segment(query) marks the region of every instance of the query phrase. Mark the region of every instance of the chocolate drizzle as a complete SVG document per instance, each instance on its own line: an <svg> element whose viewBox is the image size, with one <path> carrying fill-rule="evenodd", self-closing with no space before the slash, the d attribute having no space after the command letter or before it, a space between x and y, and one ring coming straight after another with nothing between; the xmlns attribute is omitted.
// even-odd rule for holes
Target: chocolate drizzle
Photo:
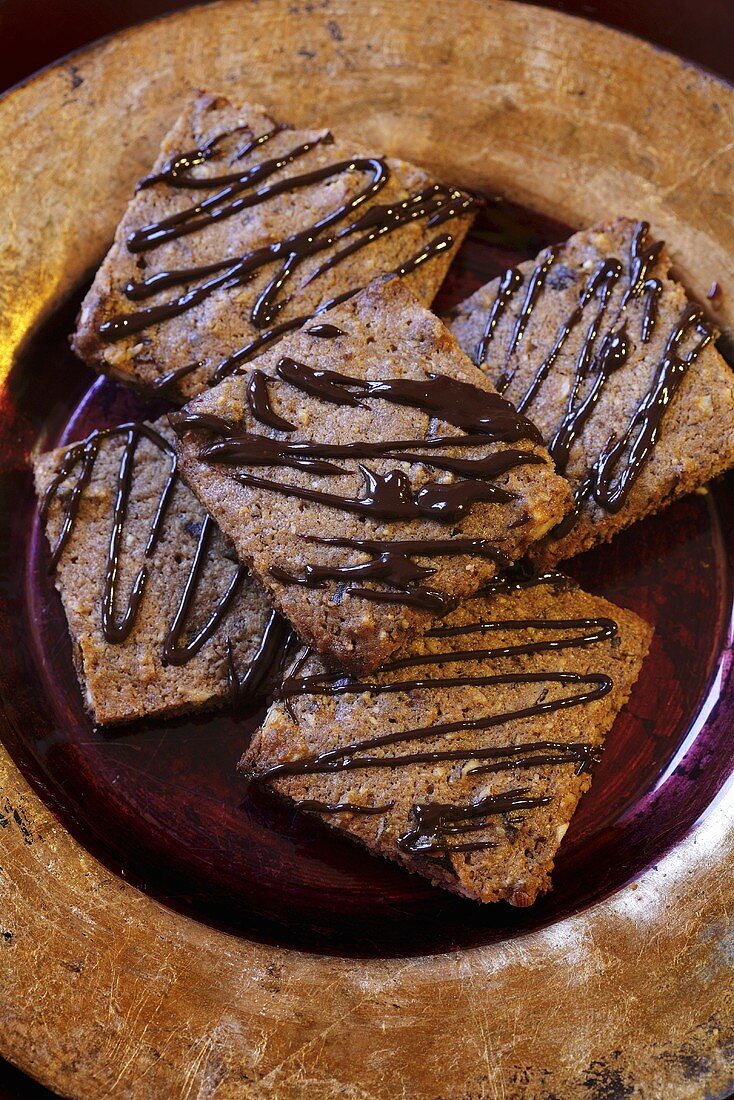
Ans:
<svg viewBox="0 0 734 1100"><path fill-rule="evenodd" d="M531 649L527 644L505 646L488 650L479 651L485 658L494 658L529 654L583 646L615 637L618 628L614 620L606 618L550 620L545 619L507 620L480 620L461 626L436 626L427 632L426 637L448 637L459 636L469 633L485 633L497 630L546 630L550 628L557 630L582 630L580 635L534 642ZM474 658L474 651L463 651L443 659L453 661ZM422 657L409 659L408 664L434 663L433 657L428 653ZM390 669L407 667L403 661L392 661Z"/></svg>
<svg viewBox="0 0 734 1100"><path fill-rule="evenodd" d="M615 260L600 262L580 296L579 303L568 319L561 327L555 343L549 355L539 368L529 388L517 406L526 410L534 400L568 338L583 318L585 309L595 296L599 299L597 311L588 328L576 366L576 375L569 399L569 409L572 410L578 398L581 384L589 374L593 352L602 320L614 285L621 275L621 264Z"/></svg>
<svg viewBox="0 0 734 1100"><path fill-rule="evenodd" d="M166 393L176 384L183 379L196 371L205 367L205 361L195 361L172 370L146 383L146 388L154 394Z"/></svg>
<svg viewBox="0 0 734 1100"><path fill-rule="evenodd" d="M402 200L384 203L373 202L392 175L387 161L373 156L346 159L270 182L272 176L333 139L328 133L237 172L207 178L194 176L191 170L211 159L223 139L244 128L217 135L202 148L175 156L162 171L141 181L140 188L162 184L180 189L211 190L215 193L184 209L133 231L126 242L131 253L142 253L212 225L277 197L342 177L364 179L351 196L308 227L244 254L181 270L159 271L124 288L130 301L140 301L173 287L189 287L181 294L162 303L112 317L100 326L100 335L107 341L119 340L169 320L198 305L218 291L231 290L248 282L264 267L277 263L276 271L259 294L250 312L250 323L263 334L219 363L212 379L218 381L234 370L239 364L290 329L301 326L313 312L276 325L276 317L292 298L283 295L298 270L307 259L330 253L302 285L308 285L366 246L420 219L431 229L475 209L478 201L458 190L435 184ZM403 276L453 244L455 239L448 233L430 240L420 252L397 267L392 275ZM243 160L285 128L280 127L247 141L233 159ZM361 289L361 285L320 306L324 310ZM316 326L313 335L335 336L331 326Z"/></svg>
<svg viewBox="0 0 734 1100"><path fill-rule="evenodd" d="M519 788L500 794L492 795L464 805L433 803L416 803L411 810L415 826L397 840L398 847L406 853L416 855L474 851L497 846L491 841L476 841L449 843L451 838L486 830L488 826L487 818L496 815L505 815L549 804L550 797L529 797L527 788Z"/></svg>
<svg viewBox="0 0 734 1100"><path fill-rule="evenodd" d="M612 433L593 467L575 491L575 507L554 530L553 538L561 539L573 530L585 502L591 498L611 515L622 509L658 438L663 417L690 366L714 336L704 319L703 313L697 306L688 306L669 338L652 384L643 397L621 436ZM605 359L605 347L609 348L612 370L626 359L628 352L625 336L620 351L615 352L613 341L618 338L613 335L602 348L598 375L588 397L576 412L567 415L549 449L556 462L560 472L564 471L576 427L585 422L608 374L609 357ZM680 345L693 331L701 338L684 358L679 353Z"/></svg>
<svg viewBox="0 0 734 1100"><path fill-rule="evenodd" d="M319 144L331 142L329 133L297 145L283 155L262 161L243 172L208 178L196 178L185 174L178 176L176 187L199 189L222 188L204 200L155 222L147 224L129 234L127 241L128 249L134 253L146 252L164 243L198 231L214 223L219 222L280 194L326 180L343 172L359 172L371 175L372 179L350 205L353 210L369 195L379 192L390 175L376 159L364 158L341 162L264 186L258 186L288 165L308 154ZM248 153L276 133L272 130L247 147ZM338 219L324 219L314 225L313 231L317 232ZM282 244L271 258L283 253ZM159 182L171 183L161 175Z"/></svg>
<svg viewBox="0 0 734 1100"><path fill-rule="evenodd" d="M612 434L596 465L593 493L595 501L608 512L614 514L622 508L657 440L664 413L675 395L690 365L713 338L711 330L704 320L703 313L698 307L688 306L668 340L654 380L620 438ZM686 357L682 357L679 350L682 342L693 331L701 338Z"/></svg>
<svg viewBox="0 0 734 1100"><path fill-rule="evenodd" d="M418 741L462 731L485 730L519 718L527 718L583 704L607 695L613 686L610 677L600 673L549 672L541 671L470 676L439 676L383 682L357 680L339 673L326 673L303 677L291 675L284 680L278 696L282 701L307 695L336 697L343 695L369 693L379 695L454 687L486 687L527 684L575 686L581 690L553 699L541 698L533 704L513 711L387 733L324 752L275 765L262 774L265 780L287 775L336 772L346 770L377 767L393 768L413 763L512 758L514 767L532 767L536 762L533 751L552 749L566 756L570 747L562 743L543 742L518 746L417 751L400 755L370 755L370 750L405 742ZM458 662L481 661L591 644L616 636L616 624L609 620L579 620L582 636L569 639L528 642L516 646L472 648L460 652L450 650L400 659L383 665L378 671L382 674L424 665L439 666ZM542 620L542 627L530 627L524 622L495 624L497 629L513 630L542 629L569 629L569 620ZM593 747L573 745L573 758L588 761ZM470 634L478 632L476 623L455 630ZM493 628L488 624L482 624L485 630Z"/></svg>
<svg viewBox="0 0 734 1100"><path fill-rule="evenodd" d="M660 280L652 278L645 281L644 286L644 308L641 329L641 338L644 344L650 340L657 319L658 303L664 289Z"/></svg>
<svg viewBox="0 0 734 1100"><path fill-rule="evenodd" d="M139 569L133 581L127 607L120 618L116 617L114 608L119 566L120 548L131 490L135 457L140 440L147 439L169 459L169 470L151 524L144 552L145 559L150 559L158 541L167 507L177 478L177 459L172 445L154 429L143 423L127 423L114 428L94 431L84 440L68 449L57 472L46 491L40 506L40 516L45 522L52 502L58 495L62 485L78 468L78 474L64 505L61 529L51 555L51 569L55 570L71 535L86 487L91 479L102 441L119 437L125 438L117 474L112 529L109 541L101 608L103 634L110 644L123 643L131 632L144 592L149 573L147 560Z"/></svg>
<svg viewBox="0 0 734 1100"><path fill-rule="evenodd" d="M109 644L121 644L128 639L133 629L146 591L151 559L163 531L170 501L179 478L175 451L171 443L154 428L145 423L129 422L112 428L96 430L85 439L67 449L55 474L44 494L39 510L42 521L46 523L53 501L58 499L61 509L61 529L51 554L50 569L55 570L67 546L78 517L85 489L89 485L100 450L105 441L124 440L115 481L112 528L109 540L101 604L101 620L103 635ZM248 574L247 569L240 564L202 627L187 641L181 642L200 587L214 529L214 522L206 515L202 522L195 554L172 621L165 633L161 656L162 664L177 667L187 664L219 630ZM153 445L168 462L167 473L151 521L144 551L144 562L133 579L127 604L121 615L116 610L116 597L126 521L134 482L137 448L144 439ZM256 689L286 638L282 620L271 617L261 643L241 682L241 689L249 694ZM228 639L227 648L232 669L232 648ZM70 487L64 490L65 482L74 479Z"/></svg>
<svg viewBox="0 0 734 1100"><path fill-rule="evenodd" d="M630 360L634 349L626 318L627 307L635 300L642 300L640 341L648 344L657 323L659 303L664 288L661 280L650 275L660 256L664 242L649 242L649 224L639 221L632 235L628 264L629 283L603 337L600 333L613 291L623 273L623 265L616 259L601 260L580 294L578 304L560 328L553 345L516 407L524 413L532 406L569 337L581 323L593 301L598 304L584 334L565 411L548 448L560 474L566 471L574 442L580 437L611 375ZM669 338L649 390L643 395L623 434L611 433L605 447L589 467L575 491L575 508L552 533L552 538L561 539L572 531L587 500L592 499L611 515L622 509L658 438L663 416L687 369L713 337L698 307L688 306ZM534 268L506 353L496 388L504 394L514 377L518 366L510 364L557 253L549 249ZM478 367L485 362L496 325L523 281L521 273L511 268L500 281L475 358ZM701 340L685 357L680 354L680 345L694 330Z"/></svg>
<svg viewBox="0 0 734 1100"><path fill-rule="evenodd" d="M622 309L632 300L638 298L647 289L646 284L650 271L657 262L664 245L663 241L649 242L649 223L640 220L634 228L630 248L629 264L630 270L629 285L622 302Z"/></svg>
<svg viewBox="0 0 734 1100"><path fill-rule="evenodd" d="M332 404L358 407L369 397L422 410L431 417L460 428L470 434L445 438L381 442L377 444L355 443L339 447L311 442L288 446L300 446L306 455L307 450L344 457L359 457L363 448L374 448L369 454L384 454L409 447L430 447L446 445L469 446L494 442L510 443L525 440L541 443L539 430L525 417L517 413L511 404L497 395L446 375L429 374L423 379L402 378L372 381L329 370L317 370L284 356L276 366L278 377L300 391ZM243 440L268 438L248 435L221 418L207 414L185 413L172 414L171 420L177 432L209 430L222 436L226 447L221 446L213 453L224 456L237 453L230 448ZM251 410L260 417L250 402ZM283 443L267 439L267 443Z"/></svg>
<svg viewBox="0 0 734 1100"><path fill-rule="evenodd" d="M500 394L504 393L516 372L508 367L510 359L522 339L535 304L545 284L546 277L557 256L557 249L550 247L536 266L530 278L522 306L515 323L505 358L502 372L497 382L497 389ZM505 291L505 300L501 308L504 309L511 295L522 284L514 277ZM511 273L507 272L500 285L498 296L503 293L502 285Z"/></svg>
<svg viewBox="0 0 734 1100"><path fill-rule="evenodd" d="M363 489L359 496L351 497L240 470L232 475L243 484L299 498L382 520L432 519L442 524L457 523L477 501L508 503L514 494L490 481L524 464L543 464L543 457L536 452L509 448L476 457L454 457L437 449L485 447L492 442L539 441L539 431L500 396L448 376L430 374L421 379L401 378L373 381L328 370L317 370L284 356L276 366L277 379L312 397L338 406L361 407L371 398L419 409L432 418L464 430L466 435L442 435L431 438L338 444L283 440L247 431L211 414L179 413L170 418L178 433L205 431L219 437L201 447L197 457L207 463L241 466L287 467L329 476L351 473L331 460L380 458L447 471L460 479L453 482L428 481L415 490L407 474L396 468L383 475L360 463ZM394 586L399 592L350 585L347 593L380 602L395 602L444 613L454 604L437 590L413 586L436 571L413 563L412 557L470 554L508 565L504 553L484 540L454 538L450 540L425 540L413 543L360 540L311 540L323 545L339 546L368 553L370 560L356 565L307 566L301 575L281 565L270 566L270 576L282 583L322 588L328 580L371 580ZM255 370L247 384L248 407L255 418L266 425L290 433L294 428L272 411L265 374Z"/></svg>
<svg viewBox="0 0 734 1100"><path fill-rule="evenodd" d="M227 639L228 691L230 701L234 704L254 698L262 691L269 676L277 667L282 666L297 636L288 622L273 609L266 623L258 649L251 659L243 676L239 676L235 662L231 640Z"/></svg>
<svg viewBox="0 0 734 1100"><path fill-rule="evenodd" d="M488 314L482 337L475 354L475 362L479 366L485 362L490 343L494 334L495 329L515 292L522 283L522 276L516 268L509 268L500 280L495 300Z"/></svg>
<svg viewBox="0 0 734 1100"><path fill-rule="evenodd" d="M491 687L528 684L573 686L582 690L552 699L542 698L534 704L498 714L435 724L382 735L355 742L339 748L273 765L258 777L267 781L283 776L341 772L348 770L378 768L397 768L408 765L444 761L490 760L482 770L501 770L509 765L500 762L510 757L514 768L531 768L537 764L535 752L552 748L566 757L570 746L563 743L539 742L499 748L426 749L399 754L374 755L371 750L405 742L417 741L465 731L483 731L508 722L581 705L603 697L613 689L610 677L600 673L538 672L479 676L432 677L387 682L357 681L343 676L333 675L291 678L283 683L279 698L283 700L299 695L389 694L455 687ZM574 748L574 759L588 762L592 754L592 745ZM490 659L480 650L473 650L471 660ZM438 654L434 663L438 665L445 661L446 654ZM388 664L380 672L391 670ZM491 766L499 760L499 767Z"/></svg>
<svg viewBox="0 0 734 1100"><path fill-rule="evenodd" d="M259 369L254 369L251 373L247 384L246 393L247 403L251 413L259 422L280 431L289 432L295 430L295 426L274 412L271 406L266 375Z"/></svg>
<svg viewBox="0 0 734 1100"><path fill-rule="evenodd" d="M526 418L518 414L511 404L496 394L447 375L428 373L424 379L402 378L373 381L328 370L316 370L285 356L276 366L278 376L303 392L333 404L359 406L363 397L375 397L388 402L422 410L428 415L472 433L479 433L493 441L515 442L523 438L541 444L542 438L537 428Z"/></svg>
<svg viewBox="0 0 734 1100"><path fill-rule="evenodd" d="M330 580L371 580L390 585L401 591L393 593L349 584L344 593L380 602L397 602L439 613L444 613L456 606L455 602L434 590L422 586L412 587L435 573L435 569L417 564L412 558L463 555L485 558L499 564L508 565L509 561L505 554L486 540L454 538L445 540L399 541L308 537L306 541L356 550L369 556L369 561L353 565L306 565L300 577L277 566L271 566L268 573L283 584L297 584L310 588L321 588Z"/></svg>
<svg viewBox="0 0 734 1100"><path fill-rule="evenodd" d="M348 300L359 292L363 287L355 287L325 302L311 313L298 316L281 322L265 330L252 340L220 361L212 375L211 384L216 384L232 374L241 373L240 368L253 358L260 354L286 334L302 327L310 320Z"/></svg>
<svg viewBox="0 0 734 1100"><path fill-rule="evenodd" d="M563 573L553 570L540 573L528 560L523 560L504 571L499 577L495 578L477 592L475 598L492 595L512 593L545 584L551 585L556 593L574 588L576 583Z"/></svg>
<svg viewBox="0 0 734 1100"><path fill-rule="evenodd" d="M567 408L559 427L548 449L555 462L558 473L565 473L573 443L585 425L595 406L603 389L612 373L627 362L630 351L630 345L626 335L626 330L622 330L608 334L604 339L595 363L595 371L592 383L585 397L580 400L580 391L585 378L582 367L579 363L567 403Z"/></svg>
<svg viewBox="0 0 734 1100"><path fill-rule="evenodd" d="M237 373L243 365L286 334L302 327L309 321L345 302L365 288L359 284L324 302L310 313L297 316L266 329L258 336L220 361L213 373L211 381L214 385L232 374ZM402 278L418 269L422 264L449 248L453 247L454 238L449 232L438 236L413 255L382 277L387 281L393 278Z"/></svg>
<svg viewBox="0 0 734 1100"><path fill-rule="evenodd" d="M401 521L428 519L445 524L456 524L479 502L500 503L509 499L503 490L477 480L465 480L449 484L434 482L427 483L417 490L412 489L409 477L400 470L392 470L384 476L360 464L359 469L363 479L363 496L350 497L308 488L247 473L239 473L235 476L242 484L318 503L356 514L386 521Z"/></svg>
<svg viewBox="0 0 734 1100"><path fill-rule="evenodd" d="M248 572L245 566L239 565L229 585L214 607L208 620L188 642L180 645L180 638L189 615L209 548L214 527L211 517L207 515L203 521L196 551L177 611L165 637L163 648L163 662L175 666L185 665L216 632L227 613Z"/></svg>
<svg viewBox="0 0 734 1100"><path fill-rule="evenodd" d="M432 723L403 730L392 729L324 751L291 758L268 768L257 777L266 783L287 777L381 768L396 769L415 765L451 762L461 767L464 776L569 765L577 776L590 768L598 758L599 747L589 742L538 740L490 746L475 744L456 747L450 744L457 733L487 730L500 725L582 705L604 697L613 689L612 679L603 673L558 671L510 671L480 675L450 675L448 666L516 657L613 642L617 635L617 624L609 618L480 620L461 625L439 624L428 631L426 638L467 638L467 649L418 653L386 663L379 670L379 679L362 680L335 671L303 675L303 658L289 671L276 697L296 720L290 707L293 700L311 696L331 697L415 693L440 689L489 688L537 684L543 690L533 703L505 711ZM528 788L518 788L462 804L418 802L410 809L414 826L397 841L400 848L409 855L469 851L493 845L488 839L451 842L456 836L487 830L487 817L518 812L549 804L550 796L532 794ZM567 580L559 574L522 575L516 571L495 583L498 592L544 584L559 586ZM480 637L495 632L533 632L534 638L493 647L475 643ZM434 671L425 678L384 679L395 672L428 666ZM320 804L310 800L297 806L318 810ZM548 697L552 684L561 689L556 698ZM377 814L384 809L367 806L360 809ZM447 743L443 748L435 742L444 737ZM494 694L487 691L488 704ZM421 747L429 739L434 745Z"/></svg>
<svg viewBox="0 0 734 1100"><path fill-rule="evenodd" d="M242 177L239 172L227 177L209 178L200 179L191 175L191 170L211 159L219 146L225 139L239 133L246 133L250 138L232 157L233 163L242 159L256 147L264 145L284 127L278 126L254 139L249 126L241 126L218 134L202 147L179 154L171 159L161 171L143 178L138 183L136 191L143 190L162 181L172 187L199 188L204 189L236 182Z"/></svg>
<svg viewBox="0 0 734 1100"><path fill-rule="evenodd" d="M383 458L445 470L458 475L473 475L488 479L497 477L522 464L543 464L544 458L536 453L512 449L477 458L454 458L449 455L431 453L433 448L478 446L487 443L486 437L479 435L442 437L370 443L360 441L347 444L330 444L304 441L289 442L231 428L225 438L204 446L199 453L199 459L213 464L265 466L282 466L325 474L345 474L345 469L324 459L330 458L355 459ZM513 498L510 493L496 487L496 500L503 503ZM198 422L199 417L192 416L184 428L196 430L207 426Z"/></svg>
<svg viewBox="0 0 734 1100"><path fill-rule="evenodd" d="M344 331L336 326L328 323L323 323L309 327L306 331L311 335L321 338L332 339L344 334Z"/></svg>
<svg viewBox="0 0 734 1100"><path fill-rule="evenodd" d="M394 802L389 802L383 805L364 806L352 803L327 803L310 799L299 801L298 808L304 811L316 812L326 815L341 813L346 813L364 815L378 815L388 812L394 807Z"/></svg>

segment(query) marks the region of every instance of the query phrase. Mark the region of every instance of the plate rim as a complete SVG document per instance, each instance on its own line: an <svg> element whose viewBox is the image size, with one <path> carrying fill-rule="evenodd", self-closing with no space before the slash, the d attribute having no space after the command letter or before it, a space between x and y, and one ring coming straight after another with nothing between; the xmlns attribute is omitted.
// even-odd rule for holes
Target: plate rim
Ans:
<svg viewBox="0 0 734 1100"><path fill-rule="evenodd" d="M143 1096L153 1083L169 1088L211 1084L216 1063L218 1095L241 1095L245 1088L281 1096L334 1095L348 1083L370 1096L388 1095L401 1084L417 1096L433 1096L439 1083L423 1066L391 1064L389 1075L368 1063L339 1071L333 1041L355 1041L350 1017L369 1033L361 1055L373 1052L386 1017L400 1031L393 1003L410 1012L455 995L461 1003L454 1027L437 1011L428 1022L435 1034L451 1036L451 1052L469 1057L464 1074L455 1065L445 1079L488 1092L504 1088L504 1095L545 1096L562 1087L565 1095L599 1096L605 1081L631 1081L651 1096L659 1083L681 1085L680 1096L697 1096L704 1081L711 1095L725 1095L727 1066L725 1028L733 1022L732 997L725 988L727 934L723 923L734 897L734 788L731 784L696 830L639 880L636 892L623 890L574 917L511 942L443 956L404 960L350 960L278 949L218 932L169 910L118 879L72 839L28 785L0 743L0 792L20 817L2 832L4 873L0 880L3 921L23 917L26 927L3 947L0 969L13 993L13 1009L0 1019L0 1054L62 1094ZM71 59L84 67L85 98L109 86L105 65L114 53L114 78L133 68L135 49L182 48L182 40L198 35L202 42L245 17L267 21L288 8L287 0L270 0L260 7L245 0L221 0L152 19L86 46L20 83L0 97L0 129L49 105L58 113L71 102L63 79ZM590 1085L581 1081L578 1040L564 1063L545 1036L518 1040L518 1022L485 1005L487 988L516 1004L523 993L522 970L550 968L564 996L550 1002L556 1010L582 988L592 1020L621 1011L610 1032L624 1032L624 1014L646 1021L645 1031L626 1030L629 1047L618 1051L611 1033ZM501 34L509 29L520 37L530 18L564 38L579 35L601 41L618 65L631 40L651 65L685 80L693 71L707 92L726 99L734 141L734 89L722 79L630 35L573 16L507 0L496 5L463 0L452 7ZM10 308L0 289L0 384L26 338L83 275L78 270L20 294L20 310ZM686 992L686 1021L699 1067L694 1080L682 1073L685 1044L664 1039L665 1015L650 982L636 982L627 962L638 951L639 964L667 988L668 1001ZM360 25L347 0L334 0L325 15L291 5L294 33L321 33L327 17ZM0 273L16 288L35 238L19 233L20 246L0 231ZM54 988L56 1032L43 1039L31 963ZM263 1078L253 1038L258 1032L258 1011L264 1014L283 1057ZM114 1047L105 1044L101 1007L111 990L127 1006ZM322 1004L302 1024L312 1038L298 1046L288 1020L306 992ZM85 255L99 251L112 216L96 220ZM212 1005L197 1023L184 1010L193 990ZM397 1051L402 1059L420 1050L421 1034L408 1032ZM71 946L95 958L94 967L68 968ZM651 944L645 938L656 916L678 909ZM63 925L72 905L83 928L73 944ZM71 1010L82 996L94 1007L91 1020L79 1021ZM406 4L440 20L440 3ZM706 984L694 978L703 961L710 970ZM140 973L146 974L154 995L139 991ZM95 992L94 970L111 971ZM164 1050L156 1059L147 1047L153 1037ZM156 1019L164 1005L177 1025ZM389 0L373 3L389 21ZM186 1062L186 1048L197 1050L198 1062ZM574 987L569 960L582 971ZM42 953L36 949L45 927L48 937ZM404 29L400 16L393 16L393 28ZM726 242L734 256L734 231ZM671 955L678 970L667 972Z"/></svg>

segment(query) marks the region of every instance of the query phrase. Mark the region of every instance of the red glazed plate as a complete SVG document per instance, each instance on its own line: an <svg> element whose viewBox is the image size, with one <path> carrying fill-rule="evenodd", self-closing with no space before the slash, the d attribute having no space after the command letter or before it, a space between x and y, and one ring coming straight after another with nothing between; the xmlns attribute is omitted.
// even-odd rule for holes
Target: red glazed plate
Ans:
<svg viewBox="0 0 734 1100"><path fill-rule="evenodd" d="M84 712L73 667L64 616L49 573L49 555L35 510L30 471L9 499L0 541L8 552L3 573L24 597L1 624L5 703L21 704L22 721L11 722L6 745L36 788L47 796L69 829L108 866L154 896L196 918L277 944L348 955L422 954L502 940L577 912L641 873L689 831L707 809L734 764L734 744L723 723L705 722L722 689L723 661L731 604L727 554L734 554L734 526L727 511L727 484L691 497L568 566L584 587L633 609L656 627L653 649L632 698L610 736L591 792L582 802L557 861L554 892L527 911L457 900L371 856L253 787L248 792L234 771L236 762L265 710L264 698L243 714L216 714L168 721L141 721L128 728L96 730ZM3 426L9 439L18 438L18 422L34 423L33 447L69 443L96 429L136 418L153 418L166 406L152 405L108 380L93 380L67 348L79 296L78 292L36 335L23 353L12 418ZM466 294L571 230L504 202L490 200L446 279L436 309L448 309ZM19 467L28 461L23 445L10 456Z"/></svg>

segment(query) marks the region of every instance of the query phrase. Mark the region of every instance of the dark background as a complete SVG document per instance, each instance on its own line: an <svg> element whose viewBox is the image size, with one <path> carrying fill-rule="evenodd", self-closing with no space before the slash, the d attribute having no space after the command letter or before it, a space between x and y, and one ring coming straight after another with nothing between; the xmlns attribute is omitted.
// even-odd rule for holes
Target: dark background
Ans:
<svg viewBox="0 0 734 1100"><path fill-rule="evenodd" d="M0 0L0 93L61 56L98 38L130 25L191 4L158 0ZM576 0L541 0L539 5L578 15L626 30L685 57L734 83L734 0ZM0 1059L0 1100L49 1100L54 1094L31 1081L14 1068Z"/></svg>

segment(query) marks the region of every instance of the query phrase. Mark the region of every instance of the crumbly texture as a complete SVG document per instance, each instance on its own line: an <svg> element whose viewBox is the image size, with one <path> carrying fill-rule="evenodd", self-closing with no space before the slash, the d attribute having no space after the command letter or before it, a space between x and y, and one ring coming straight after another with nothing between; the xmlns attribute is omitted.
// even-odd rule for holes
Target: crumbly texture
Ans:
<svg viewBox="0 0 734 1100"><path fill-rule="evenodd" d="M292 622L302 639L339 665L356 671L375 668L408 637L427 628L436 613L402 603L384 603L348 593L345 581L329 579L319 589L281 583L270 573L273 566L303 577L306 565L341 566L366 562L369 556L355 549L315 544L308 537L366 538L375 541L483 538L516 560L564 515L572 502L566 482L557 476L544 449L526 439L510 445L488 441L480 448L453 447L451 456L470 457L498 452L509 446L538 455L540 463L519 465L492 481L513 494L508 503L476 503L461 520L451 525L428 519L386 521L238 482L241 471L279 482L353 498L366 495L358 460L338 459L345 474L319 474L286 468L223 466L199 459L207 433L188 431L180 442L180 462L184 477L265 588L274 605ZM394 280L373 285L330 313L330 320L344 334L329 340L315 338L306 327L257 360L239 377L231 378L189 404L183 414L215 414L254 433L292 441L312 440L340 444L362 441L411 440L460 432L415 408L388 403L375 397L360 397L360 407L344 407L309 396L274 375L279 360L286 355L312 368L331 369L364 379L423 378L434 372L492 390L485 376L472 366L442 322L419 304L404 284ZM464 599L496 574L495 562L465 554L412 560L436 570L425 583L443 596ZM249 371L257 367L270 377L268 384L273 409L298 428L288 437L253 420L245 402ZM456 475L383 457L362 461L371 471L384 476L397 469L407 472L414 490L430 481L456 482Z"/></svg>
<svg viewBox="0 0 734 1100"><path fill-rule="evenodd" d="M270 777L268 788L297 802L313 800L330 807L340 803L366 807L394 806L373 816L354 812L317 812L322 821L365 844L369 849L429 878L434 884L484 902L503 900L524 907L549 889L555 854L580 798L592 782L588 772L576 775L573 763L543 763L482 773L472 770L488 762L475 755L483 749L544 742L585 743L598 750L630 693L649 647L652 630L634 614L558 581L514 592L472 599L442 622L441 626L463 626L489 620L503 624L497 629L417 639L398 653L398 660L571 637L580 632L561 627L507 628L507 621L612 618L618 625L617 637L548 652L418 665L377 671L367 683L356 683L353 691L333 697L304 691L289 698L290 712L283 701L275 701L239 765L245 775L256 781L274 766L348 746L383 735L512 712L589 690L589 685L544 682L454 686L435 685L436 678L563 672L606 674L613 682L613 689L601 698L554 712L507 720L487 729L422 735L417 739L354 751L354 755L381 759L418 752L456 750L460 759ZM550 798L547 804L479 818L480 831L452 833L446 843L487 842L494 846L471 852L409 853L397 843L416 826L415 807L436 803L466 807L490 797L524 789L526 798ZM328 671L316 657L310 657L296 675L319 677ZM391 693L381 692L379 686L415 678L425 681L421 686Z"/></svg>
<svg viewBox="0 0 734 1100"><path fill-rule="evenodd" d="M83 302L72 346L85 362L126 382L145 385L189 363L201 361L203 366L166 391L182 401L205 388L217 364L261 333L250 321L252 306L284 260L269 263L244 285L222 288L188 311L114 343L100 337L100 325L114 316L167 302L204 281L204 275L180 287L168 288L143 301L133 302L123 293L126 284L160 272L205 266L267 246L328 216L370 182L368 173L343 171L333 177L275 196L198 230L135 255L126 244L130 232L176 214L217 193L219 188L191 190L160 181L135 193L119 226L114 243ZM449 232L454 243L407 275L406 280L425 305L431 302L474 216L466 213L431 229L423 217L382 236L308 283L320 264L353 241L352 237L300 264L277 299L284 304L275 317L275 324L311 313L321 304L405 263L437 237ZM266 134L277 125L265 108L253 104L235 105L223 96L201 93L188 105L165 138L152 175L182 153L201 148L222 132L247 127L218 145L212 158L194 167L191 174L198 180L234 174L323 138L328 131L285 128L241 160L236 157L248 137ZM384 187L333 228L338 233L375 204L396 204L435 183L422 168L388 157L389 177ZM263 187L344 160L381 155L338 140L316 144L262 182Z"/></svg>
<svg viewBox="0 0 734 1100"><path fill-rule="evenodd" d="M562 246L533 309L524 334L506 365L516 372L504 395L518 405L555 343L560 327L571 315L590 276L600 261L616 257L625 268L610 299L596 342L597 349L612 326L625 322L632 351L626 363L611 375L587 423L579 433L571 449L566 476L576 492L615 431L621 437L640 402L656 377L669 337L689 303L684 288L670 276L671 258L664 249L647 274L662 282L652 337L645 343L641 338L644 297L631 300L620 314L621 301L630 284L630 248L636 223L625 218L575 234ZM537 547L533 557L542 565L550 565L612 538L614 533L700 486L734 464L734 374L711 342L692 363L663 417L657 441L620 512L612 515L590 497L583 506L578 522L565 537L547 539ZM549 446L564 415L582 341L597 307L594 300L553 364L545 383L525 412L539 425ZM495 300L499 280L493 280L455 309L450 327L463 349L475 358L490 310ZM496 385L506 368L505 361L515 322L520 312L528 279L536 261L519 265L525 281L499 320L482 368ZM694 336L684 340L680 350L684 356L698 339Z"/></svg>
<svg viewBox="0 0 734 1100"><path fill-rule="evenodd" d="M132 632L122 644L109 644L102 630L102 597L118 470L125 439L114 436L102 442L91 478L84 491L76 521L55 572L55 582L62 599L71 634L74 660L86 707L97 723L119 723L149 715L164 715L200 709L228 696L226 642L230 640L236 669L243 670L255 653L271 610L251 577L246 577L216 633L190 661L176 668L163 660L163 641L176 611L193 562L205 513L194 495L179 478L169 504L159 541L150 558L143 557L151 522L168 473L170 459L149 441L142 439L135 454L132 491L123 533L115 611L118 619L123 615L134 576L147 560L149 568L144 594ZM214 533L181 643L193 637L205 623L237 570L236 560L218 532ZM60 488L48 512L45 528L51 546L56 544L63 520L63 509L78 473L78 467ZM68 449L63 448L37 456L34 462L36 489L40 499L52 481ZM166 420L151 426L170 440L172 434Z"/></svg>

